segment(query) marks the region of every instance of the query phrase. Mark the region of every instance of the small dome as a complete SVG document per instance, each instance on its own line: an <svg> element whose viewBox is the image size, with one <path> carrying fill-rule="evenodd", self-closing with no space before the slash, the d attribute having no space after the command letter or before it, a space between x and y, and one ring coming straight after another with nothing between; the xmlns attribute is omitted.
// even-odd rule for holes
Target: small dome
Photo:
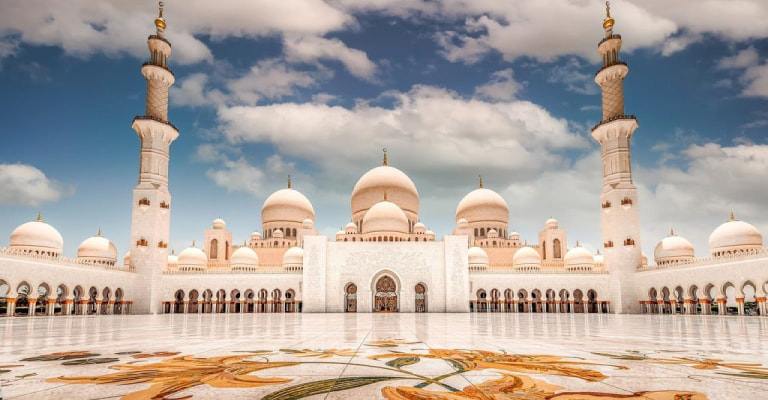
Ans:
<svg viewBox="0 0 768 400"><path fill-rule="evenodd" d="M273 193L266 199L262 209L262 223L267 224L273 222L287 222L302 223L306 218L314 219L315 213L311 202L300 192L291 188L281 189Z"/></svg>
<svg viewBox="0 0 768 400"><path fill-rule="evenodd" d="M53 227L47 223L38 215L38 220L25 223L17 227L12 233L10 239L10 249L37 254L42 254L55 256L59 256L63 250L63 238L59 232Z"/></svg>
<svg viewBox="0 0 768 400"><path fill-rule="evenodd" d="M411 179L399 169L387 165L383 165L367 171L355 184L351 198L352 217L355 222L366 215L368 211L380 201L383 193L387 193L388 199L397 205L414 220L417 218L419 207L419 195L415 185Z"/></svg>
<svg viewBox="0 0 768 400"><path fill-rule="evenodd" d="M284 237L284 232L280 229L276 229L278 230L273 231L272 236L274 238L279 239Z"/></svg>
<svg viewBox="0 0 768 400"><path fill-rule="evenodd" d="M594 262L597 263L601 263L601 264L605 262L604 257L604 255L599 252L599 249L598 252L594 257Z"/></svg>
<svg viewBox="0 0 768 400"><path fill-rule="evenodd" d="M178 256L176 255L173 252L167 256L167 262L168 266L176 266L178 263Z"/></svg>
<svg viewBox="0 0 768 400"><path fill-rule="evenodd" d="M435 237L435 233L433 231L429 230L428 229L425 233L426 236L429 237L433 238Z"/></svg>
<svg viewBox="0 0 768 400"><path fill-rule="evenodd" d="M419 222L417 222L414 226L414 233L425 233L426 231L426 227L423 223Z"/></svg>
<svg viewBox="0 0 768 400"><path fill-rule="evenodd" d="M735 219L732 214L731 220L722 224L713 231L709 238L709 250L714 255L718 255L730 252L738 252L755 249L760 249L763 247L762 234L756 227L746 222Z"/></svg>
<svg viewBox="0 0 768 400"><path fill-rule="evenodd" d="M643 252L641 252L641 265L643 266L647 266L648 264L648 259L647 255Z"/></svg>
<svg viewBox="0 0 768 400"><path fill-rule="evenodd" d="M508 239L514 241L519 241L520 239L520 234L517 232L513 232L508 235Z"/></svg>
<svg viewBox="0 0 768 400"><path fill-rule="evenodd" d="M559 227L559 223L556 219L552 218L549 218L545 223L546 229L558 229Z"/></svg>
<svg viewBox="0 0 768 400"><path fill-rule="evenodd" d="M506 201L495 191L481 187L470 192L459 203L456 210L456 220L465 219L470 223L483 222L494 222L506 225L509 219L509 210Z"/></svg>
<svg viewBox="0 0 768 400"><path fill-rule="evenodd" d="M660 264L685 260L689 260L694 258L694 249L692 244L685 238L677 236L672 231L670 235L658 242L654 250L654 256L656 264Z"/></svg>
<svg viewBox="0 0 768 400"><path fill-rule="evenodd" d="M124 256L124 264L123 262L124 267L130 267L130 262L131 254L129 250Z"/></svg>
<svg viewBox="0 0 768 400"><path fill-rule="evenodd" d="M498 231L494 229L490 229L487 233L487 237L491 239L498 238L499 236L499 235Z"/></svg>
<svg viewBox="0 0 768 400"><path fill-rule="evenodd" d="M77 253L77 258L87 261L109 263L114 264L117 260L118 252L114 244L106 238L101 236L100 231L98 235L89 238L83 241L78 248Z"/></svg>
<svg viewBox="0 0 768 400"><path fill-rule="evenodd" d="M235 250L230 257L231 261L230 265L233 267L239 266L254 267L258 266L259 262L259 258L256 252L249 247L243 246Z"/></svg>
<svg viewBox="0 0 768 400"><path fill-rule="evenodd" d="M213 225L213 229L224 229L226 228L226 224L225 221L219 218L218 218L214 220L212 224Z"/></svg>
<svg viewBox="0 0 768 400"><path fill-rule="evenodd" d="M479 247L472 247L468 249L468 261L470 268L475 267L475 268L484 267L482 268L488 267L489 263L489 257L487 253L483 249Z"/></svg>
<svg viewBox="0 0 768 400"><path fill-rule="evenodd" d="M357 232L357 227L355 223L354 222L351 222L347 223L344 229L344 232L347 234L356 234Z"/></svg>
<svg viewBox="0 0 768 400"><path fill-rule="evenodd" d="M466 218L459 218L461 219L457 220L457 229L467 229L469 228L469 224Z"/></svg>
<svg viewBox="0 0 768 400"><path fill-rule="evenodd" d="M335 235L337 239L342 239L345 235L345 231L341 230L338 230Z"/></svg>
<svg viewBox="0 0 768 400"><path fill-rule="evenodd" d="M283 258L283 266L303 266L303 249L299 247L291 247L284 253Z"/></svg>
<svg viewBox="0 0 768 400"><path fill-rule="evenodd" d="M314 221L310 218L306 218L302 223L302 228L305 229L313 229L314 225Z"/></svg>
<svg viewBox="0 0 768 400"><path fill-rule="evenodd" d="M541 263L541 258L539 253L534 249L527 246L523 247L516 251L513 257L513 267L539 267Z"/></svg>
<svg viewBox="0 0 768 400"><path fill-rule="evenodd" d="M571 267L577 267L594 266L595 258L591 252L585 248L577 245L577 246L569 250L566 254L564 258L564 263L566 268Z"/></svg>
<svg viewBox="0 0 768 400"><path fill-rule="evenodd" d="M250 234L251 240L261 240L262 238L261 232L255 231Z"/></svg>
<svg viewBox="0 0 768 400"><path fill-rule="evenodd" d="M406 234L409 232L409 222L404 212L397 204L385 200L377 203L367 211L364 217L362 226L363 234L378 232L394 232Z"/></svg>
<svg viewBox="0 0 768 400"><path fill-rule="evenodd" d="M178 257L178 263L179 267L185 267L197 269L203 269L207 268L208 259L204 252L200 249L195 247L189 247L180 253Z"/></svg>

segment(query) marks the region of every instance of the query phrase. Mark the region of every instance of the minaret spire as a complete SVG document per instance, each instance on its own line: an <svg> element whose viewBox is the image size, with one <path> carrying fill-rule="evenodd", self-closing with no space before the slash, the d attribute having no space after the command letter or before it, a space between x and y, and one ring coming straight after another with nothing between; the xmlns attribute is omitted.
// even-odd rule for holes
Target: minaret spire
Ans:
<svg viewBox="0 0 768 400"><path fill-rule="evenodd" d="M482 180L482 175L478 175L479 179L479 188L484 188L483 179Z"/></svg>
<svg viewBox="0 0 768 400"><path fill-rule="evenodd" d="M288 175L287 186L288 189L292 188L291 179L291 175Z"/></svg>
<svg viewBox="0 0 768 400"><path fill-rule="evenodd" d="M387 154L387 148L383 148L383 166L387 166L388 165Z"/></svg>
<svg viewBox="0 0 768 400"><path fill-rule="evenodd" d="M156 32L158 37L162 38L166 27L166 23L163 17L163 12L164 2L160 1L158 4L159 12L158 11L158 16L154 21L156 28Z"/></svg>
<svg viewBox="0 0 768 400"><path fill-rule="evenodd" d="M610 2L606 0L606 17L603 22L603 27L606 33L606 37L608 37L612 36L613 26L615 22L613 18L611 17L610 12Z"/></svg>

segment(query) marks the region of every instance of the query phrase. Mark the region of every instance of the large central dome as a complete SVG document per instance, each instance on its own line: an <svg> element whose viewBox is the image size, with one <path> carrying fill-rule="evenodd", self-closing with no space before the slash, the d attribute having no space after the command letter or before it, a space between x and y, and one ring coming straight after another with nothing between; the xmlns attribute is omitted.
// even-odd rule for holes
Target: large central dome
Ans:
<svg viewBox="0 0 768 400"><path fill-rule="evenodd" d="M415 184L407 175L398 169L386 165L386 157L384 165L371 169L360 178L354 187L351 199L352 219L358 225L368 210L382 199L385 192L388 200L401 208L413 226L418 220L419 196Z"/></svg>

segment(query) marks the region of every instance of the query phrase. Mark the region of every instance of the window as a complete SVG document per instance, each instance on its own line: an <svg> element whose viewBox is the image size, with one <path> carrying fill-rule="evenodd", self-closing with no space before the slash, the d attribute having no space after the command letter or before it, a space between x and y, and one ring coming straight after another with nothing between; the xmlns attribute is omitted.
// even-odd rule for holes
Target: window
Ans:
<svg viewBox="0 0 768 400"><path fill-rule="evenodd" d="M218 240L216 239L212 239L210 243L209 252L209 257L212 259L217 259L218 257Z"/></svg>

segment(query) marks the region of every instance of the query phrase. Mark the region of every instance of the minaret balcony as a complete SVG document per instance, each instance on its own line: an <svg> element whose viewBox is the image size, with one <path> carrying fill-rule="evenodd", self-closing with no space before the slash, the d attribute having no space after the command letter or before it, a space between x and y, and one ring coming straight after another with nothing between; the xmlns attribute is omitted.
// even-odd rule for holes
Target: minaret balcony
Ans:
<svg viewBox="0 0 768 400"><path fill-rule="evenodd" d="M142 64L142 67L148 66L152 66L156 67L161 68L166 71L170 73L171 75L175 77L175 75L171 69L166 66L160 65L156 63L151 61L147 61Z"/></svg>
<svg viewBox="0 0 768 400"><path fill-rule="evenodd" d="M171 47L171 43L167 40L157 35L149 35L148 38L148 40L160 40L164 42L170 47ZM615 36L619 36L620 39L620 36L618 35L613 35Z"/></svg>
<svg viewBox="0 0 768 400"><path fill-rule="evenodd" d="M598 47L602 44L610 40L614 39L618 39L620 40L622 38L621 35L617 34L613 34L609 36L607 36L601 40L598 44Z"/></svg>
<svg viewBox="0 0 768 400"><path fill-rule="evenodd" d="M616 65L620 65L625 66L628 70L628 65L627 63L623 61L617 60L603 66L595 72L595 76L597 77L599 73L607 69Z"/></svg>
<svg viewBox="0 0 768 400"><path fill-rule="evenodd" d="M637 119L635 115L617 115L601 121L599 123L594 126L591 130L593 132L603 125L608 124L615 121L620 121L624 120L633 121L636 126L637 122Z"/></svg>

